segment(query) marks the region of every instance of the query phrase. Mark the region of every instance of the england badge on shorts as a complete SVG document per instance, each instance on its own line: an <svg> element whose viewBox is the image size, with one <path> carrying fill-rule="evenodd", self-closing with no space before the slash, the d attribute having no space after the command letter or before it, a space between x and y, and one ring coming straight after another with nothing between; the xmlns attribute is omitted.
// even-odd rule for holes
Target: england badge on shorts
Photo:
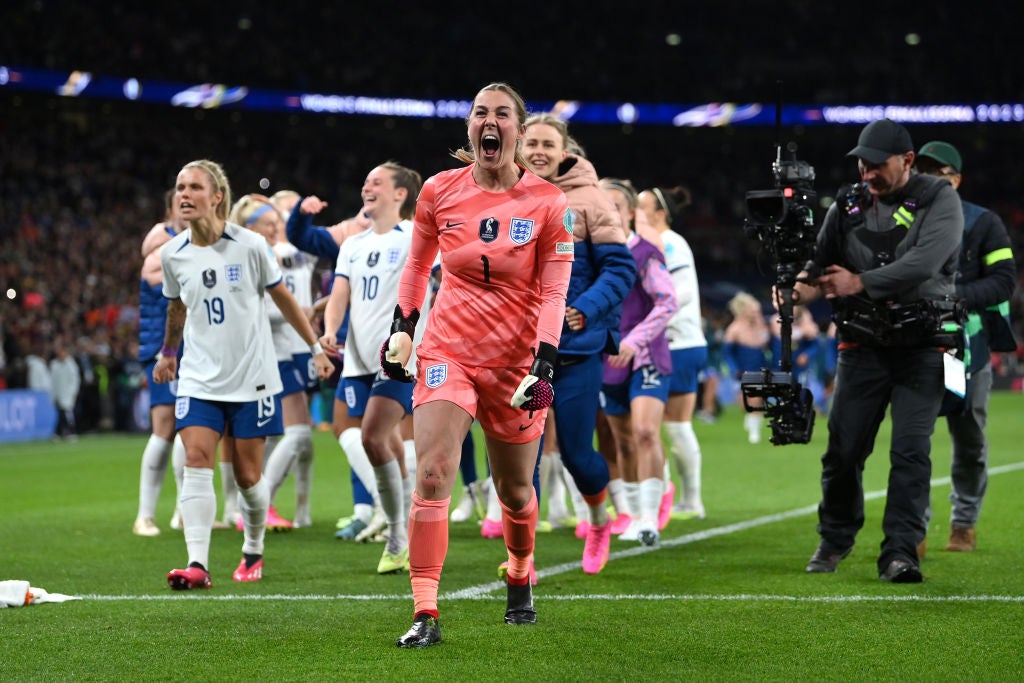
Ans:
<svg viewBox="0 0 1024 683"><path fill-rule="evenodd" d="M510 225L510 237L513 243L519 245L526 244L532 236L534 225L533 219L525 219L512 217Z"/></svg>
<svg viewBox="0 0 1024 683"><path fill-rule="evenodd" d="M425 380L427 388L436 388L445 382L447 377L447 363L427 367L425 373Z"/></svg>
<svg viewBox="0 0 1024 683"><path fill-rule="evenodd" d="M175 418L180 420L185 418L188 414L189 410L189 397L186 396L176 398L175 405Z"/></svg>

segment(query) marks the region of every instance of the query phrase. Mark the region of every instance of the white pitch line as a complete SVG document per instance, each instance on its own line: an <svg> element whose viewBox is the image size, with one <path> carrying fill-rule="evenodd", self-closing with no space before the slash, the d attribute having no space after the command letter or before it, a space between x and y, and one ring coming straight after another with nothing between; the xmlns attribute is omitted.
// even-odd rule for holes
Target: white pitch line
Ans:
<svg viewBox="0 0 1024 683"><path fill-rule="evenodd" d="M779 601L802 602L872 602L895 601L930 602L1024 602L1024 596L919 596L915 595L893 596L819 596L739 595L584 595L544 595L544 600L670 600L681 601ZM232 601L248 600L255 601L355 601L410 600L410 594L351 595L341 594L330 595L244 594L217 595L204 591L200 594L124 595L84 595L83 599L103 601L157 601L190 599ZM608 561L635 556L665 548L679 546L815 513L818 505L812 505L693 533L663 541L657 546L639 546L611 553ZM488 600L504 599L504 595L494 596L489 594L506 587L504 582L495 581L441 594L439 598L445 600L465 599ZM542 578L555 576L579 569L582 563L577 561L565 563L538 570L538 577ZM1024 461L1011 464L989 468L988 475L996 475L1024 469ZM865 501L885 497L886 490L865 492ZM932 487L950 484L950 476L931 480Z"/></svg>
<svg viewBox="0 0 1024 683"><path fill-rule="evenodd" d="M566 594L542 596L544 601L631 601L680 602L756 602L837 603L909 602L932 603L994 602L999 603L1024 603L1024 596L1001 595L953 596L890 595L810 596L798 596L767 594ZM269 601L306 602L337 601L341 602L362 601L410 600L412 596L394 594L366 595L324 594L320 595L256 594L234 594L220 595L204 592L186 595L180 594L145 595L84 595L80 599L100 601L128 601L147 602L170 601ZM463 600L494 601L504 600L505 596L480 593L470 596L464 596Z"/></svg>

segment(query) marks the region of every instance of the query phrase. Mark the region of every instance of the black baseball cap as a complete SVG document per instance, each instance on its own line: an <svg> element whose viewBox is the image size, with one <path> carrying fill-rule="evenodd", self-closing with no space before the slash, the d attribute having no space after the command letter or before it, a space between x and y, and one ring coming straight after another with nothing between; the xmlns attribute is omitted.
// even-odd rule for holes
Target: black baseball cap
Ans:
<svg viewBox="0 0 1024 683"><path fill-rule="evenodd" d="M914 147L909 133L905 127L890 119L879 119L868 124L863 128L858 139L858 145L847 153L847 157L857 157L873 164L880 164L885 162L890 156L913 151Z"/></svg>

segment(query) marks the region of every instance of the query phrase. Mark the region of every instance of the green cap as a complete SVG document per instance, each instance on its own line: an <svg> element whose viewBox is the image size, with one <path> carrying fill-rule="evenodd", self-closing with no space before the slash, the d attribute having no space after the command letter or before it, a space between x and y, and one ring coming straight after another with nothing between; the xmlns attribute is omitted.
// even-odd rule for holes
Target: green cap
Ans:
<svg viewBox="0 0 1024 683"><path fill-rule="evenodd" d="M942 141L931 141L926 143L922 146L917 154L918 157L924 156L932 159L944 166L950 166L958 173L962 173L962 157L956 148L949 143Z"/></svg>

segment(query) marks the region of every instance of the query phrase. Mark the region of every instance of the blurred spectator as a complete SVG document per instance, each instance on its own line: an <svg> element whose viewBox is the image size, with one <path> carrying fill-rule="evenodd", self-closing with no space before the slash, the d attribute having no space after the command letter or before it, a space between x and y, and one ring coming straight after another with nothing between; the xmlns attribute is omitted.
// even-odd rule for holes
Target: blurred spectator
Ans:
<svg viewBox="0 0 1024 683"><path fill-rule="evenodd" d="M69 353L67 345L63 339L56 339L54 358L50 361L49 368L53 386L52 396L57 409L58 416L57 435L67 440L75 440L77 436L75 409L81 383L80 371L77 363Z"/></svg>
<svg viewBox="0 0 1024 683"><path fill-rule="evenodd" d="M27 388L31 390L42 391L52 398L53 392L53 386L52 379L46 357L45 346L42 350L32 349L25 358L27 371Z"/></svg>

